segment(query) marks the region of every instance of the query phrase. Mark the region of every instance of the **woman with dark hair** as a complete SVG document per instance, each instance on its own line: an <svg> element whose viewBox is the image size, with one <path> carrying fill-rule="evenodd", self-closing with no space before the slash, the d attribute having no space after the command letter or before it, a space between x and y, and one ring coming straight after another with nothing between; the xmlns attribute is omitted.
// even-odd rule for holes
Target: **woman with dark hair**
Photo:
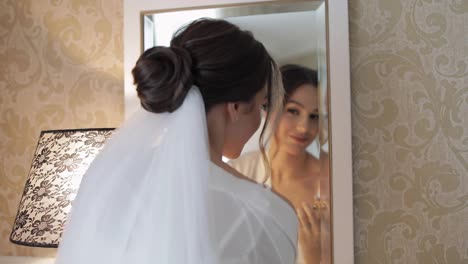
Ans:
<svg viewBox="0 0 468 264"><path fill-rule="evenodd" d="M243 146L260 124L262 104L272 105L281 100L276 65L262 44L254 39L252 35L225 21L209 19L199 19L176 32L169 47L155 47L147 50L141 55L132 71L142 109L120 127L88 169L79 190L58 251L57 263L70 264L119 263L198 264L248 263L294 263L297 237L297 219L291 206L278 195L250 180L223 162L222 157L236 158L241 153Z"/></svg>
<svg viewBox="0 0 468 264"><path fill-rule="evenodd" d="M278 124L274 131L267 157L268 163L266 167L261 152L253 152L242 155L239 159L230 161L231 165L241 173L254 180L270 187L285 198L295 207L299 220L299 239L297 264L311 264L320 262L320 231L318 214L312 209L315 202L316 196L319 192L319 185L320 165L319 160L308 152L307 148L318 135L318 123L319 119L318 106L318 77L316 71L299 65L290 64L280 67L285 93L283 104L283 111L277 114Z"/></svg>

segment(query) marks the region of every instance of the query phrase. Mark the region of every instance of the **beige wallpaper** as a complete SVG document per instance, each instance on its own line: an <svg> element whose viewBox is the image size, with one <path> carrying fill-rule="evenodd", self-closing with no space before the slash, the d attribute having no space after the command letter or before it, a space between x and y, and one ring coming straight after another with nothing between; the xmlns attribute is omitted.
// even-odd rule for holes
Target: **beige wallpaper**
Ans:
<svg viewBox="0 0 468 264"><path fill-rule="evenodd" d="M422 264L439 263L468 263L468 54L468 0L350 0L350 33L352 84L353 152L355 251L356 263L418 263Z"/></svg>
<svg viewBox="0 0 468 264"><path fill-rule="evenodd" d="M26 255L49 256L54 254L54 250L17 246L9 242L9 235L40 131L50 129L97 127L116 127L123 118L123 49L122 45L123 17L122 0L1 0L0 5L0 242L0 255Z"/></svg>
<svg viewBox="0 0 468 264"><path fill-rule="evenodd" d="M468 263L468 114L468 27L468 2L464 0L350 0L351 62L352 79L355 222L355 245L356 263ZM0 128L0 255L23 255L52 256L54 251L12 245L7 239L40 130L85 127L116 127L123 118L122 0L18 0L1 0L0 6Z"/></svg>

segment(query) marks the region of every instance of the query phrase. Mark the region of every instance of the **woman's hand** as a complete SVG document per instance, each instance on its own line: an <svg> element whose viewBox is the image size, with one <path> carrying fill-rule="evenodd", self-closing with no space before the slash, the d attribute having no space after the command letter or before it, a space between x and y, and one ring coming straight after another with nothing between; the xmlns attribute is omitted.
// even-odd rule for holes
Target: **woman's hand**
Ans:
<svg viewBox="0 0 468 264"><path fill-rule="evenodd" d="M320 245L320 216L318 210L313 210L311 205L304 202L301 207L297 208L297 213L299 221L299 245L302 251L304 260L304 264L316 264L320 263L321 248Z"/></svg>

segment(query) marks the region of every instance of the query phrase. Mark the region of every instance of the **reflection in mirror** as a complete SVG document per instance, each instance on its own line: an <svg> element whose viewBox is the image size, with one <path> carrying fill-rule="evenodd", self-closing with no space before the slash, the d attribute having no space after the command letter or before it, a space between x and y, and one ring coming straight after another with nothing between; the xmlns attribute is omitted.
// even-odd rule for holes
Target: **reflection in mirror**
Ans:
<svg viewBox="0 0 468 264"><path fill-rule="evenodd" d="M331 251L329 189L328 129L326 33L326 10L324 1L299 1L286 3L266 3L204 9L180 10L169 10L165 12L146 12L142 18L143 26L143 50L156 46L168 46L174 32L182 26L198 18L207 17L225 19L245 30L251 31L257 40L262 42L281 68L285 93L283 108L275 112L275 126L270 129L271 135L264 156L259 148L259 139L262 125L245 146L239 159L226 161L247 177L267 186L287 200L295 208L300 224L299 232L298 263L331 263Z"/></svg>
<svg viewBox="0 0 468 264"><path fill-rule="evenodd" d="M309 68L295 64L288 64L281 67L281 71L285 93L283 108L273 113L277 121L270 142L266 152L268 163L264 164L261 152L257 151L250 152L231 162L235 168L245 175L259 182L263 182L289 201L296 210L299 221L299 228L298 263L320 263L320 216L315 204L317 202L320 188L320 162L317 148L310 148L313 141L317 142L319 128L318 87L317 72Z"/></svg>

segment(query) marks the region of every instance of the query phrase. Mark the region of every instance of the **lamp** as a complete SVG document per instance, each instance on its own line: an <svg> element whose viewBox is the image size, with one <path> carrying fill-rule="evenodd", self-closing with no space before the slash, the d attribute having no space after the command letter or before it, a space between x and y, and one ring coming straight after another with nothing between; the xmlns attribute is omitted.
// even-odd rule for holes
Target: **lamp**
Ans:
<svg viewBox="0 0 468 264"><path fill-rule="evenodd" d="M28 178L26 182L10 238L11 242L22 245L40 247L58 247L61 235L82 177L93 160L113 132L114 128L101 128L95 129L56 130L42 131L36 148Z"/></svg>

